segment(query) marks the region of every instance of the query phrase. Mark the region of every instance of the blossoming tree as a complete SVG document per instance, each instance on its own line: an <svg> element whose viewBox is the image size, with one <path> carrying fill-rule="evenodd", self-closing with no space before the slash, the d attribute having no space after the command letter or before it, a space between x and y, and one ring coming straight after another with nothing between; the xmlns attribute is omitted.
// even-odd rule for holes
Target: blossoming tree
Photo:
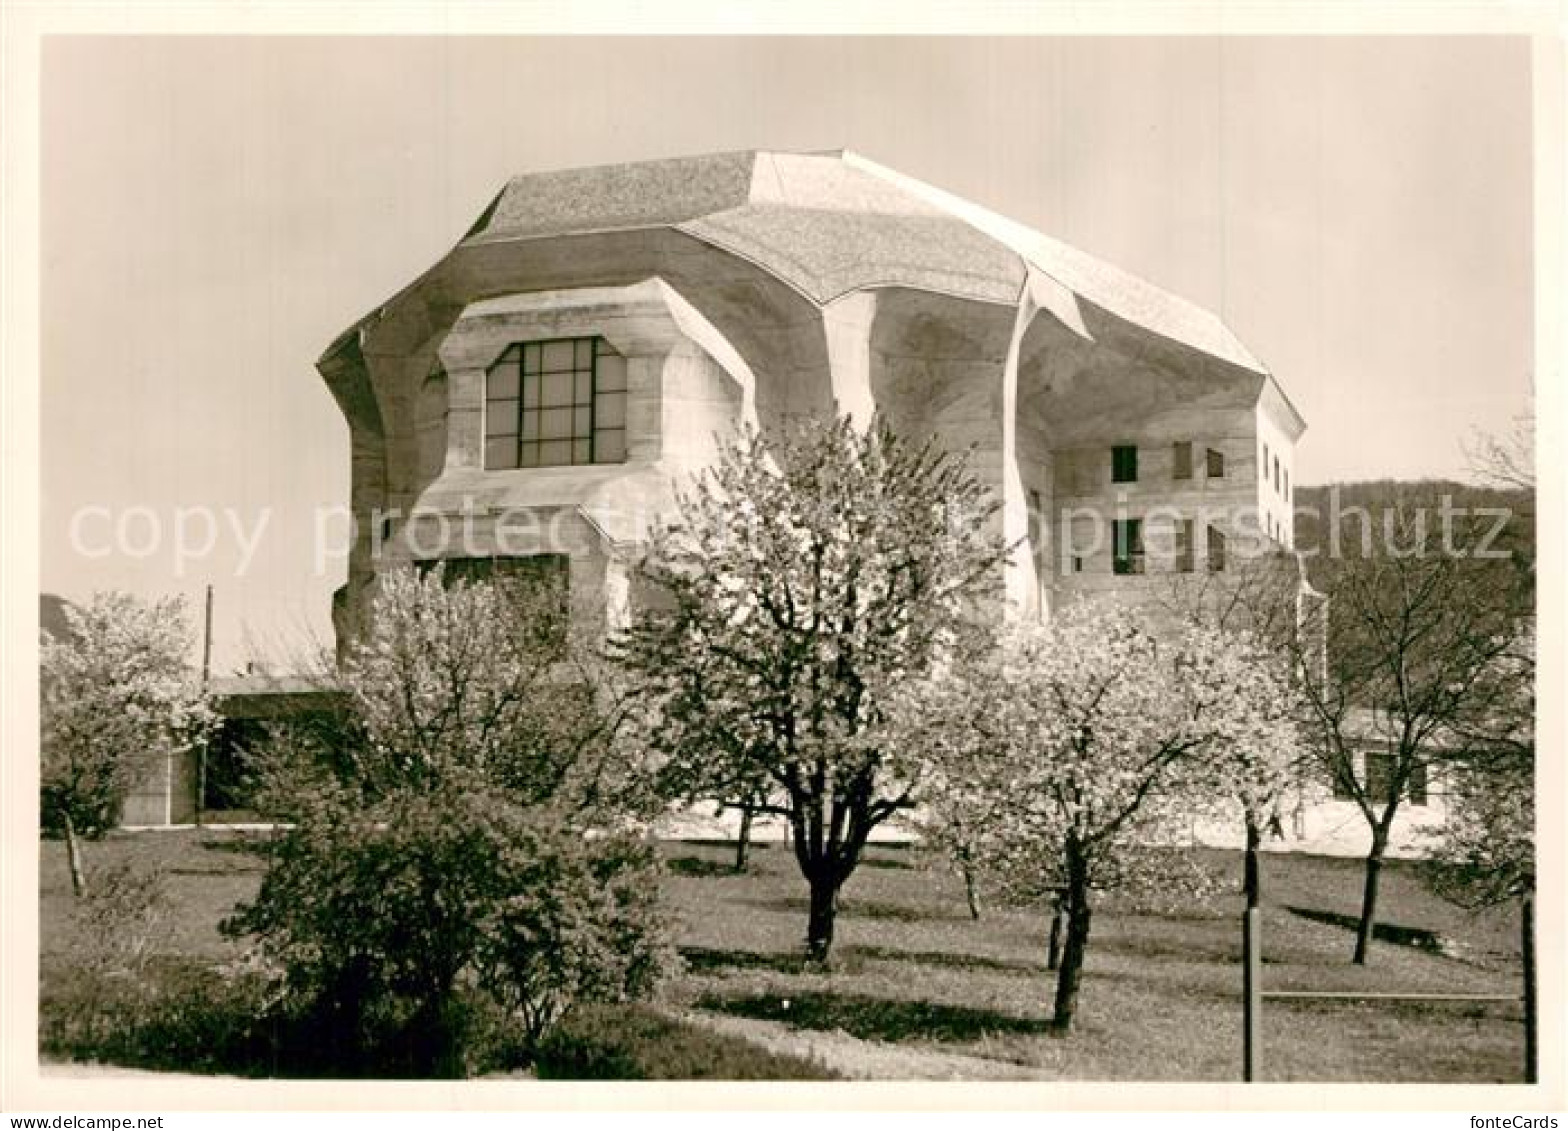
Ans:
<svg viewBox="0 0 1568 1131"><path fill-rule="evenodd" d="M42 825L65 836L75 892L84 895L87 885L78 836L98 836L116 824L127 795L161 764L204 740L214 721L202 683L190 660L194 640L181 598L144 601L122 592L97 593L86 603L64 607L70 632L62 639L46 638L41 648L41 785Z"/></svg>
<svg viewBox="0 0 1568 1131"><path fill-rule="evenodd" d="M663 761L663 779L669 794L695 800L778 792L800 870L811 891L806 950L816 960L830 955L838 896L876 826L912 804L920 769L902 735L889 729L887 707L901 685L924 674L935 652L962 633L976 603L995 594L1007 551L992 522L997 505L963 462L936 447L903 444L879 421L864 431L845 417L832 424L804 423L774 434L744 436L682 500L677 524L656 535L642 572L656 595L616 645L616 654L648 707L647 742Z"/></svg>

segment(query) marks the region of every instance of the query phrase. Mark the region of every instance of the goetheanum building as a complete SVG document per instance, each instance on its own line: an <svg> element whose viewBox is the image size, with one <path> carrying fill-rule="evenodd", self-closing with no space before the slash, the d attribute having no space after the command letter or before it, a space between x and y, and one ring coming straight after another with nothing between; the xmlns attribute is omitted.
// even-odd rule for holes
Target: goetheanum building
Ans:
<svg viewBox="0 0 1568 1131"><path fill-rule="evenodd" d="M563 582L577 619L613 624L628 608L632 562L653 521L671 512L679 483L706 466L737 427L842 411L864 420L879 412L900 435L973 450L976 469L1002 500L1003 533L1020 545L1005 582L1014 608L1037 616L1076 594L1110 589L1134 594L1152 575L1227 570L1244 545L1290 548L1293 455L1305 424L1270 373L1213 314L1041 234L850 153L746 152L523 175L508 182L449 254L333 342L318 365L350 425L356 538L333 614L341 641L357 627L378 574L401 565L458 559L453 570L534 570Z"/></svg>

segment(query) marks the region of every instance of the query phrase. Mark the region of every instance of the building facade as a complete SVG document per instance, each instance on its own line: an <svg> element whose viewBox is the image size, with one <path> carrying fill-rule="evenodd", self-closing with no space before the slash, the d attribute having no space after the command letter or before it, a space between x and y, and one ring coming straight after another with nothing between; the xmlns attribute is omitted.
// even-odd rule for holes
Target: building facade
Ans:
<svg viewBox="0 0 1568 1131"><path fill-rule="evenodd" d="M739 428L840 411L866 421L879 412L900 435L973 451L973 468L1000 498L1002 532L1018 546L1005 585L1019 615L1040 615L1080 594L1110 592L1135 600L1168 574L1225 572L1246 554L1289 548L1294 447L1305 425L1274 378L1212 314L1045 236L850 153L746 152L518 176L507 184L448 255L332 343L317 365L350 425L355 539L333 616L341 643L359 628L378 576L395 567L441 561L548 572L562 580L577 621L609 627L628 614L636 557L652 523L673 513L676 493Z"/></svg>

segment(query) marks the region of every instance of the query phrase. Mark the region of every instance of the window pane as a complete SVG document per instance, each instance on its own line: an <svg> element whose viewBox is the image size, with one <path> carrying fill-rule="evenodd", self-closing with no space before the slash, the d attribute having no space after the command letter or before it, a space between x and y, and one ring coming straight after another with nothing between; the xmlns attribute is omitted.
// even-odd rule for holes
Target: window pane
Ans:
<svg viewBox="0 0 1568 1131"><path fill-rule="evenodd" d="M594 446L595 462L602 463L622 462L626 458L624 430L602 430L595 433Z"/></svg>
<svg viewBox="0 0 1568 1131"><path fill-rule="evenodd" d="M523 403L526 408L534 408L539 404L540 377L533 375L528 375L523 378Z"/></svg>
<svg viewBox="0 0 1568 1131"><path fill-rule="evenodd" d="M573 376L569 371L559 373L547 373L542 377L543 387L541 403L543 407L570 406L573 402Z"/></svg>
<svg viewBox="0 0 1568 1131"><path fill-rule="evenodd" d="M487 378L487 397L494 399L516 398L518 394L519 378L519 370L516 363L505 363L490 369Z"/></svg>
<svg viewBox="0 0 1568 1131"><path fill-rule="evenodd" d="M1223 453L1210 447L1207 451L1207 475L1211 478L1219 478L1224 476L1224 458Z"/></svg>
<svg viewBox="0 0 1568 1131"><path fill-rule="evenodd" d="M529 344L524 347L523 354L523 367L525 373L538 373L540 366L540 348L538 344Z"/></svg>
<svg viewBox="0 0 1568 1131"><path fill-rule="evenodd" d="M601 355L598 360L597 371L597 387L599 391L619 391L626 389L626 360L618 355L608 356Z"/></svg>
<svg viewBox="0 0 1568 1131"><path fill-rule="evenodd" d="M526 441L534 441L538 440L539 412L529 412L524 414L522 421L522 439Z"/></svg>
<svg viewBox="0 0 1568 1131"><path fill-rule="evenodd" d="M574 368L581 370L588 370L592 368L593 351L593 339L578 339L575 343Z"/></svg>
<svg viewBox="0 0 1568 1131"><path fill-rule="evenodd" d="M1415 805L1424 805L1428 804L1427 787L1427 770L1424 762L1417 761L1411 764L1408 782L1408 793L1410 802Z"/></svg>
<svg viewBox="0 0 1568 1131"><path fill-rule="evenodd" d="M491 400L486 403L485 421L487 437L511 434L515 436L518 416L516 400Z"/></svg>
<svg viewBox="0 0 1568 1131"><path fill-rule="evenodd" d="M596 410L596 422L599 427L625 427L625 405L626 395L622 393L601 393L597 399Z"/></svg>
<svg viewBox="0 0 1568 1131"><path fill-rule="evenodd" d="M567 408L545 409L539 413L539 438L546 441L571 438L572 432L572 409Z"/></svg>
<svg viewBox="0 0 1568 1131"><path fill-rule="evenodd" d="M538 445L534 443L523 443L520 449L519 465L523 467L531 467L538 466L539 461L538 454Z"/></svg>
<svg viewBox="0 0 1568 1131"><path fill-rule="evenodd" d="M540 466L570 465L572 445L570 440L559 441L544 441L539 444L539 462Z"/></svg>
<svg viewBox="0 0 1568 1131"><path fill-rule="evenodd" d="M574 401L578 404L587 404L591 402L593 386L593 376L590 371L580 370L575 374Z"/></svg>
<svg viewBox="0 0 1568 1131"><path fill-rule="evenodd" d="M567 371L573 369L574 357L574 343L569 340L544 343L542 350L542 371L547 372L562 370Z"/></svg>
<svg viewBox="0 0 1568 1131"><path fill-rule="evenodd" d="M490 469L511 468L517 466L517 444L513 437L486 440L485 451L485 468Z"/></svg>
<svg viewBox="0 0 1568 1131"><path fill-rule="evenodd" d="M573 437L585 438L590 435L593 427L592 416L592 410L587 406L574 409Z"/></svg>
<svg viewBox="0 0 1568 1131"><path fill-rule="evenodd" d="M1373 803L1383 803L1393 800L1390 796L1392 784L1392 758L1387 754L1379 752L1368 752L1365 756L1365 789Z"/></svg>
<svg viewBox="0 0 1568 1131"><path fill-rule="evenodd" d="M1191 457L1192 453L1192 442L1176 442L1173 446L1173 479L1187 479L1191 477L1192 469Z"/></svg>
<svg viewBox="0 0 1568 1131"><path fill-rule="evenodd" d="M585 438L573 441L573 464L587 464L591 462L591 441Z"/></svg>

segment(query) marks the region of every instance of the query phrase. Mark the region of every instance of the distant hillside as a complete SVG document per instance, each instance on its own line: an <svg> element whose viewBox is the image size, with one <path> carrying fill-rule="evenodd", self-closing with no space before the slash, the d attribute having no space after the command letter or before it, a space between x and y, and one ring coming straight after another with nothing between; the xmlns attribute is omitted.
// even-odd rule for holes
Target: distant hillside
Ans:
<svg viewBox="0 0 1568 1131"><path fill-rule="evenodd" d="M1296 550L1308 552L1310 561L1320 560L1332 540L1327 537L1337 514L1343 532L1354 538L1361 522L1356 509L1368 515L1375 545L1381 544L1384 512L1398 499L1428 509L1427 536L1434 546L1441 545L1444 499L1455 514L1450 520L1457 533L1465 522L1473 523L1473 529L1489 531L1501 517L1506 519L1491 546L1533 563L1535 555L1535 493L1519 489L1503 489L1448 480L1376 480L1297 488L1294 497Z"/></svg>

